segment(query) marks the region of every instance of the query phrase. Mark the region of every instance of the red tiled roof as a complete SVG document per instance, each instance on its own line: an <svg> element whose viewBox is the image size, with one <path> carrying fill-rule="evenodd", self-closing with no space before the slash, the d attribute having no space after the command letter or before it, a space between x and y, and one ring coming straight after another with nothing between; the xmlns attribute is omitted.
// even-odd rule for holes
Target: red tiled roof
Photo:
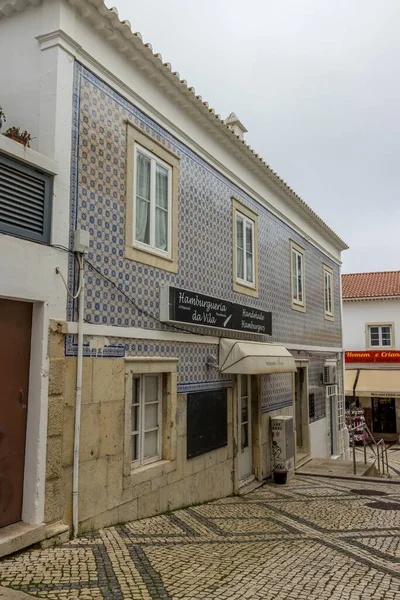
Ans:
<svg viewBox="0 0 400 600"><path fill-rule="evenodd" d="M386 272L361 273L351 274L346 274L342 275L342 293L343 299L350 299L376 297L386 297L400 296L400 271L390 271Z"/></svg>

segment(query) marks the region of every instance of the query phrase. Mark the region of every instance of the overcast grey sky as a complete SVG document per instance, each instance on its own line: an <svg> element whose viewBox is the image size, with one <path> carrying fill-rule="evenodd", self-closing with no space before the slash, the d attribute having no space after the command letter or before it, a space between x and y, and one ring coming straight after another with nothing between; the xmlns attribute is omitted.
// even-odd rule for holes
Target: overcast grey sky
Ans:
<svg viewBox="0 0 400 600"><path fill-rule="evenodd" d="M172 66L224 118L233 110L248 129L246 140L267 162L351 247L343 253L343 272L355 272L400 269L400 118L400 0L201 0L155 0L144 2L133 0L106 0L107 6L117 6L120 18L130 20L133 30L142 32L144 42L149 42Z"/></svg>

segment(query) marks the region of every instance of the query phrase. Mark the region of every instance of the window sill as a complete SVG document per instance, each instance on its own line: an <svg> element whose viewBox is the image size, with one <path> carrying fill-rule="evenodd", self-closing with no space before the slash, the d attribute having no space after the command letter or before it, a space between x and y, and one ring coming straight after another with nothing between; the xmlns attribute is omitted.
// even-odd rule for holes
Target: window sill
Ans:
<svg viewBox="0 0 400 600"><path fill-rule="evenodd" d="M125 246L125 257L130 260L140 262L147 265L174 273L178 273L178 265L176 259L160 255L155 252L141 248Z"/></svg>
<svg viewBox="0 0 400 600"><path fill-rule="evenodd" d="M395 348L394 344L389 346L367 346L367 350L373 351L377 351L394 350Z"/></svg>
<svg viewBox="0 0 400 600"><path fill-rule="evenodd" d="M176 460L168 460L162 459L160 460L146 465L130 468L130 473L124 477L124 488L131 488L149 482L154 479L170 473L176 469Z"/></svg>
<svg viewBox="0 0 400 600"><path fill-rule="evenodd" d="M171 461L161 459L157 461L136 467L131 467L131 476L145 472L148 470L155 468L161 468L166 465L170 463Z"/></svg>
<svg viewBox="0 0 400 600"><path fill-rule="evenodd" d="M259 294L257 288L254 286L250 286L243 284L239 283L235 280L233 283L233 290L239 293L258 298Z"/></svg>
<svg viewBox="0 0 400 600"><path fill-rule="evenodd" d="M291 308L296 311L305 313L306 312L306 308L305 304L297 304L292 301Z"/></svg>
<svg viewBox="0 0 400 600"><path fill-rule="evenodd" d="M0 134L0 151L5 155L20 161L31 167L35 168L51 175L57 175L59 171L59 166L57 162L38 152L30 148L24 146Z"/></svg>
<svg viewBox="0 0 400 600"><path fill-rule="evenodd" d="M334 316L326 313L325 314L324 316L325 320L333 322L334 320Z"/></svg>

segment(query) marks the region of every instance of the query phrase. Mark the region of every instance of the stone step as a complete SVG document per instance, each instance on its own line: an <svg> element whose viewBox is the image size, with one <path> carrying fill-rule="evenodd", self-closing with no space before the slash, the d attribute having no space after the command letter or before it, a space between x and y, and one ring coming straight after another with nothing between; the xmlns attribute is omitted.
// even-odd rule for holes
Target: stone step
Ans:
<svg viewBox="0 0 400 600"><path fill-rule="evenodd" d="M0 558L18 551L40 542L46 538L46 528L44 524L34 525L22 522L19 522L0 528Z"/></svg>

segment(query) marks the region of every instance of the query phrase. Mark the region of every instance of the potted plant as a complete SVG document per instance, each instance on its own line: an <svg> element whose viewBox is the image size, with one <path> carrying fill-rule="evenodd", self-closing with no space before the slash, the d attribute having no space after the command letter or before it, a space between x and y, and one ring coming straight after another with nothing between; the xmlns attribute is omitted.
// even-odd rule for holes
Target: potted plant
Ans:
<svg viewBox="0 0 400 600"><path fill-rule="evenodd" d="M272 443L273 467L272 470L274 483L279 484L286 484L287 480L288 470L286 469L285 462L283 459L281 449L275 440L273 440Z"/></svg>
<svg viewBox="0 0 400 600"><path fill-rule="evenodd" d="M286 484L287 480L288 471L287 470L284 466L276 465L273 469L273 475L274 483L277 484Z"/></svg>
<svg viewBox="0 0 400 600"><path fill-rule="evenodd" d="M31 136L26 130L22 131L21 131L19 127L17 127L13 126L6 130L7 131L3 134L7 137L8 137L13 140L26 146L30 147Z"/></svg>
<svg viewBox="0 0 400 600"><path fill-rule="evenodd" d="M0 129L1 129L3 124L6 122L6 118L3 110L1 104L0 106Z"/></svg>

